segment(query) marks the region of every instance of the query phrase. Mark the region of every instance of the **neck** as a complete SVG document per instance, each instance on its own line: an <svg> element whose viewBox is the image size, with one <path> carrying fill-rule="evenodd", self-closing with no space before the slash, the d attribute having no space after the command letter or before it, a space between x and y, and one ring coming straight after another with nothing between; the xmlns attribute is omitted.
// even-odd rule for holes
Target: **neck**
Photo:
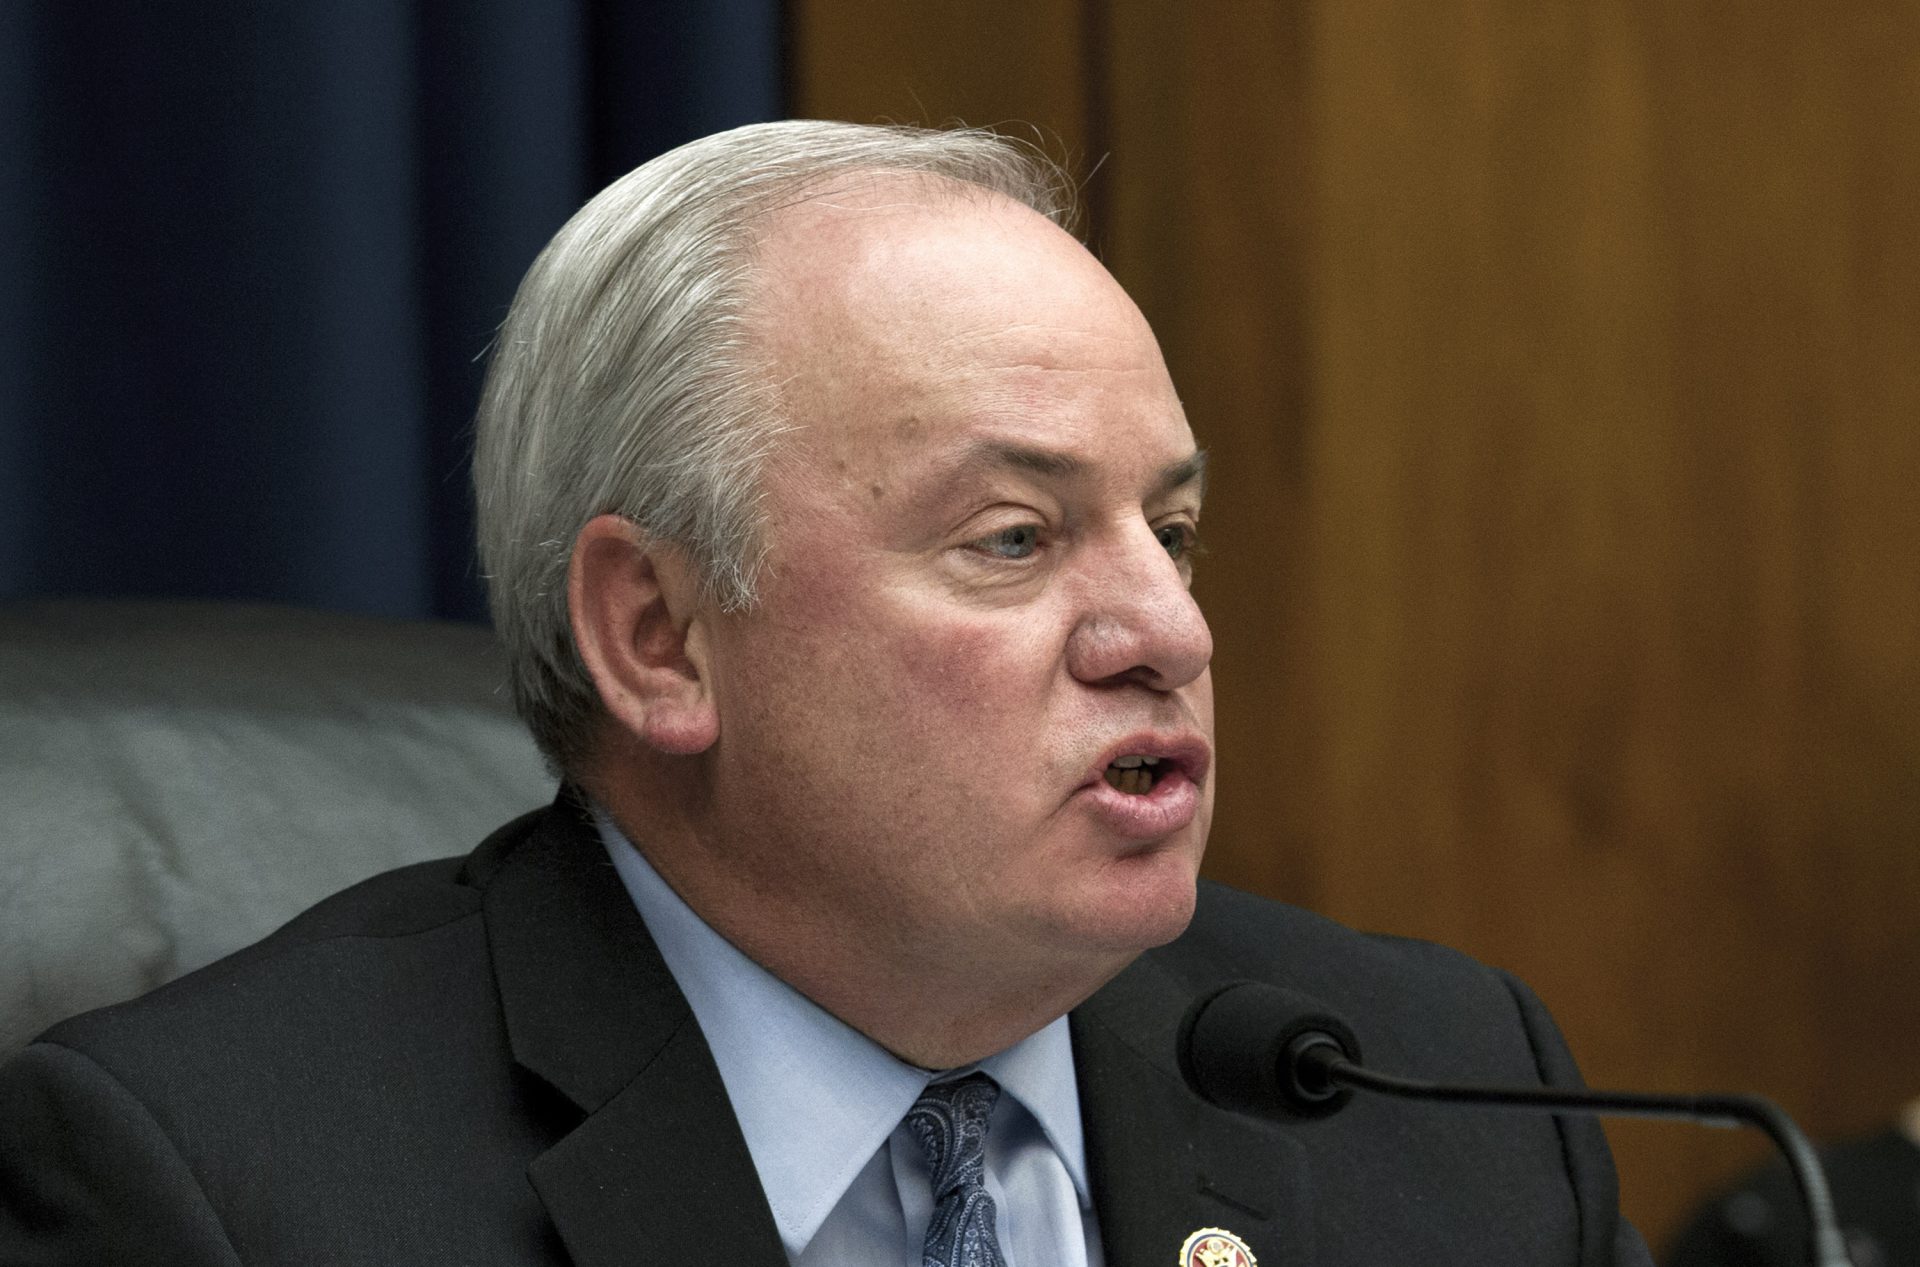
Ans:
<svg viewBox="0 0 1920 1267"><path fill-rule="evenodd" d="M910 1065L941 1070L975 1062L1009 1048L1071 1010L1123 969L1136 956L1131 952L1060 953L1057 948L1022 959L999 946L948 947L932 953L926 946L889 944L856 909L815 909L782 885L760 885L715 857L689 814L660 812L687 783L671 776L589 785L589 794L689 908L737 949L831 1014Z"/></svg>
<svg viewBox="0 0 1920 1267"><path fill-rule="evenodd" d="M1058 970L1023 982L999 981L996 988L962 977L878 971L856 964L843 971L811 971L812 962L773 963L742 946L748 954L807 997L902 1060L922 1068L940 1070L974 1063L1011 1047L1072 1010L1126 965L1124 960L1083 975Z"/></svg>
<svg viewBox="0 0 1920 1267"><path fill-rule="evenodd" d="M1133 954L1088 956L1077 962L1053 953L1024 963L997 947L972 947L969 954L892 943L878 937L858 910L804 910L789 891L757 892L715 868L687 865L687 856L649 845L641 850L666 882L711 927L751 959L834 1016L907 1063L933 1070L969 1064L1008 1048L1077 1006L1130 962Z"/></svg>

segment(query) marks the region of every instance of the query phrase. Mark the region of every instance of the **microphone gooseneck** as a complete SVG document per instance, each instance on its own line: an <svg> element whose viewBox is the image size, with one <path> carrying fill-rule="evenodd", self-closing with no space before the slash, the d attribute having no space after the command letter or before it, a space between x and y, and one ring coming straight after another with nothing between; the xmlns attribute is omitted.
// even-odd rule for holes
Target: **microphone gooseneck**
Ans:
<svg viewBox="0 0 1920 1267"><path fill-rule="evenodd" d="M1223 1109L1282 1121L1326 1117L1344 1107L1356 1091L1427 1102L1520 1111L1573 1112L1695 1121L1717 1126L1748 1125L1762 1129L1785 1155L1808 1210L1814 1267L1852 1267L1835 1219L1829 1187L1811 1143L1784 1111L1764 1097L1732 1094L1681 1095L1558 1088L1435 1083L1382 1073L1364 1067L1356 1035L1334 1013L1306 995L1257 982L1236 982L1200 998L1190 1008L1180 1028L1178 1058L1186 1083L1203 1099Z"/></svg>

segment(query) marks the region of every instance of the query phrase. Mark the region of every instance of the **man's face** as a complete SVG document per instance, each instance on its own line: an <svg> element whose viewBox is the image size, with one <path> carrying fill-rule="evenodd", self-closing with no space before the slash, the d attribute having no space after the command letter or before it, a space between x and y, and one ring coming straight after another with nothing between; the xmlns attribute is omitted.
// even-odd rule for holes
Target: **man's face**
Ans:
<svg viewBox="0 0 1920 1267"><path fill-rule="evenodd" d="M1014 202L896 181L782 211L761 251L762 281L752 328L796 427L774 461L766 491L770 555L761 601L749 614L715 618L710 646L720 738L710 753L718 865L794 925L755 933L803 941L827 927L868 954L1016 976L1048 964L1118 966L1185 928L1212 808L1211 634L1187 591L1202 488L1194 442L1149 328L1119 287L1071 237Z"/></svg>

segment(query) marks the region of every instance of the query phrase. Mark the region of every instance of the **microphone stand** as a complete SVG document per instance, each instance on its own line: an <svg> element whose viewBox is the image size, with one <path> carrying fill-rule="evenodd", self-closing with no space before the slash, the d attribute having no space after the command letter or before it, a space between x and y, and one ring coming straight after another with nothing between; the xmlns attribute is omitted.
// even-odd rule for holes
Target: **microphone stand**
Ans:
<svg viewBox="0 0 1920 1267"><path fill-rule="evenodd" d="M1439 1084L1377 1072L1349 1060L1337 1042L1323 1034L1308 1033L1295 1040L1291 1054L1304 1091L1315 1099L1333 1094L1338 1086L1417 1101L1496 1108L1575 1111L1658 1119L1688 1119L1728 1128L1744 1123L1762 1129L1782 1151L1804 1199L1810 1219L1813 1267L1852 1267L1834 1212L1830 1190L1811 1143L1787 1114L1765 1097L1734 1094L1672 1094Z"/></svg>

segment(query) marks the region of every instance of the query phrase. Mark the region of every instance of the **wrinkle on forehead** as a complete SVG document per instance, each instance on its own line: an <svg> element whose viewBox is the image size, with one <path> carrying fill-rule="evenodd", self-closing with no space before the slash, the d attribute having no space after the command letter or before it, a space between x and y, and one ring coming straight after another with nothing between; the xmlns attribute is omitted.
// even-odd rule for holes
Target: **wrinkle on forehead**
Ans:
<svg viewBox="0 0 1920 1267"><path fill-rule="evenodd" d="M1112 332L1089 327L1062 326L1038 322L983 323L976 327L951 331L928 350L957 352L973 368L989 372L1034 370L1057 373L1124 372L1140 368L1126 357L1132 341ZM1080 363L1065 364L1061 348L1040 344L1040 339L1073 339L1081 353ZM1085 361L1085 349L1106 345L1121 354L1112 365ZM983 361L982 352L990 357L997 345L1005 345L1005 355Z"/></svg>
<svg viewBox="0 0 1920 1267"><path fill-rule="evenodd" d="M1085 479L1093 467L1086 458L1070 453L1010 440L983 437L976 439L942 459L942 476L949 479L962 478L972 472L1004 468L1022 471L1055 480ZM1150 497L1162 496L1175 490L1190 486L1198 493L1204 493L1208 453L1203 450L1197 450L1188 457L1162 465L1150 490Z"/></svg>

